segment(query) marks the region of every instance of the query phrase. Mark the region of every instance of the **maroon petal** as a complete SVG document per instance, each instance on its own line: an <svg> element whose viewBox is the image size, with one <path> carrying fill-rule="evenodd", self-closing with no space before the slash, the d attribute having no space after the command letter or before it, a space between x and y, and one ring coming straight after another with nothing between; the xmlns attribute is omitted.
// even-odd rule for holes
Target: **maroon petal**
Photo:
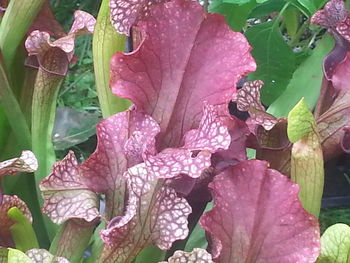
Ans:
<svg viewBox="0 0 350 263"><path fill-rule="evenodd" d="M246 73L255 70L256 65L249 52L251 48L243 35L239 33L232 32L226 24L223 16L212 14L204 14L202 7L196 2L177 0L172 2L156 5L150 10L150 14L145 20L140 22L139 26L147 31L147 35L143 42L136 51L128 54L118 53L113 56L111 63L111 85L113 93L120 97L132 99L138 109L152 116L160 125L162 134L157 144L160 150L169 147L178 147L185 133L190 130L197 127L201 119L202 107L204 101L212 105L227 105L234 92L237 81Z"/></svg>
<svg viewBox="0 0 350 263"><path fill-rule="evenodd" d="M92 34L96 23L96 19L91 15L90 14L80 10L76 10L74 14L74 21L68 35L73 34L77 35L88 34Z"/></svg>
<svg viewBox="0 0 350 263"><path fill-rule="evenodd" d="M54 223L60 224L70 219L75 218L84 219L89 223L100 216L98 209L99 199L97 195L89 189L84 183L84 179L74 154L71 150L66 157L61 161L56 163L53 167L53 172L40 183L40 189L42 192L44 203L42 210Z"/></svg>
<svg viewBox="0 0 350 263"><path fill-rule="evenodd" d="M158 154L153 156L148 154L145 161L148 170L152 172L157 178L171 178L181 174L186 174L194 178L199 177L203 171L203 170L211 166L211 154L219 150L226 150L230 145L231 139L227 128L221 121L216 108L210 105L206 105L204 108L204 113L198 129L191 130L186 133L184 146L180 148L167 148Z"/></svg>
<svg viewBox="0 0 350 263"><path fill-rule="evenodd" d="M346 55L344 60L339 64L337 66L331 80L335 89L341 90L350 91L350 84L349 80L350 76L350 52L347 52L347 55Z"/></svg>
<svg viewBox="0 0 350 263"><path fill-rule="evenodd" d="M260 80L254 80L256 81L251 81L244 83L243 87L238 90L236 98L237 108L241 111L246 111L250 114L251 120L254 124L261 125L267 130L272 129L277 122L277 119L272 115L265 112L265 109L261 102L260 97L260 90L264 83Z"/></svg>
<svg viewBox="0 0 350 263"><path fill-rule="evenodd" d="M205 249L199 248L195 248L192 252L176 251L175 251L174 255L169 258L167 262L159 262L162 263L190 263L194 262L203 263L214 263L211 256Z"/></svg>
<svg viewBox="0 0 350 263"><path fill-rule="evenodd" d="M159 127L152 118L132 110L114 115L100 122L97 126L98 145L96 150L83 164L79 165L73 153L71 151L64 160L55 164L52 174L46 178L41 182L40 186L45 202L43 210L55 223L59 224L71 218L78 218L83 219L89 222L99 217L98 208L99 199L96 193L101 193L106 194L106 213L105 217L109 219L122 212L124 208L123 198L125 189L126 179L123 175L129 167L139 163L143 161L143 153L146 151L154 153L154 137L159 131Z"/></svg>
<svg viewBox="0 0 350 263"><path fill-rule="evenodd" d="M87 33L92 33L94 26L96 22L92 16L85 12L79 10L75 12L75 19L73 23L72 27L68 35L62 37L56 40L52 41L50 34L44 31L35 30L30 33L25 42L25 46L27 50L29 56L36 55L40 66L40 67L50 73L61 75L65 75L67 72L69 62L71 61L73 57L75 36ZM55 70L50 69L51 64L56 60L62 61L59 67L54 69ZM48 60L48 63L45 63L45 57L50 57L54 56L56 58L53 60ZM33 65L30 64L31 59L26 65L36 67L37 63Z"/></svg>
<svg viewBox="0 0 350 263"><path fill-rule="evenodd" d="M318 11L312 16L311 21L312 24L316 24L325 27L334 28L347 17L347 10L345 6L345 4L343 0L330 0L325 6L323 10Z"/></svg>
<svg viewBox="0 0 350 263"><path fill-rule="evenodd" d="M36 171L38 167L38 163L34 155L31 151L23 151L20 157L0 162L0 176L8 174L15 174L19 172L31 173L32 172Z"/></svg>
<svg viewBox="0 0 350 263"><path fill-rule="evenodd" d="M315 217L307 213L303 208L298 198L299 187L277 171L268 168L268 163L263 161L249 160L229 168L214 178L210 186L213 196L215 205L213 209L202 216L200 223L211 237L212 254L216 263L230 263L235 262L258 263L266 262L273 263L286 263L305 262L314 263L320 253L319 226Z"/></svg>
<svg viewBox="0 0 350 263"><path fill-rule="evenodd" d="M28 250L26 253L31 260L36 263L46 263L50 262L57 263L69 263L69 261L65 258L61 257L57 257L51 254L51 253L44 249L30 249L32 250Z"/></svg>
<svg viewBox="0 0 350 263"><path fill-rule="evenodd" d="M103 251L101 260L104 262L129 262L146 246L153 243L163 250L169 249L174 241L179 239L183 239L188 235L187 222L187 216L191 213L191 209L185 199L177 197L174 190L164 185L162 181L149 174L144 164L139 164L129 169L127 174L129 185L129 200L125 214L114 219L110 222L106 230L101 231L101 236L106 245Z"/></svg>
<svg viewBox="0 0 350 263"><path fill-rule="evenodd" d="M96 131L98 139L98 144L94 153L82 164L81 168L83 171L86 183L94 192L105 193L118 189L123 182L123 175L130 166L143 162L143 155L145 151L150 152L154 154L154 139L159 130L158 124L149 116L139 113L135 110L131 110L114 115L100 122L97 126Z"/></svg>
<svg viewBox="0 0 350 263"><path fill-rule="evenodd" d="M134 1L128 0L110 0L111 18L112 23L114 27L118 33L128 35L129 37L130 30L133 25L136 25L138 21L145 17L149 16L149 8L154 4L164 2L169 0L138 0Z"/></svg>

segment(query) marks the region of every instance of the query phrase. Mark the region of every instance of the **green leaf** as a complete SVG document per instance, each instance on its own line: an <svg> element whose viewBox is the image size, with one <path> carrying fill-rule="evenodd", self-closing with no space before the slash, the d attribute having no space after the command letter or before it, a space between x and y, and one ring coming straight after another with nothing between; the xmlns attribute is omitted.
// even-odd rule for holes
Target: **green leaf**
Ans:
<svg viewBox="0 0 350 263"><path fill-rule="evenodd" d="M249 16L249 18L258 18L271 14L271 13L280 11L286 3L288 1L284 0L268 0L270 1L266 1L262 2L255 7L252 11Z"/></svg>
<svg viewBox="0 0 350 263"><path fill-rule="evenodd" d="M321 8L325 5L326 2L328 2L328 0L313 0L314 4L317 9L317 10Z"/></svg>
<svg viewBox="0 0 350 263"><path fill-rule="evenodd" d="M33 261L25 254L19 250L15 249L13 249L9 248L8 257L8 263L33 263Z"/></svg>
<svg viewBox="0 0 350 263"><path fill-rule="evenodd" d="M269 105L284 92L296 67L296 56L287 44L283 37L276 21L276 20L264 23L252 27L247 30L246 36L253 47L252 53L258 65L257 71L250 74L249 77L250 80L259 79L266 83L262 89L261 99L265 105Z"/></svg>
<svg viewBox="0 0 350 263"><path fill-rule="evenodd" d="M305 136L312 131L315 124L313 115L309 109L304 99L302 98L298 104L291 110L288 116L288 124L287 131L288 137L291 142L296 142Z"/></svg>
<svg viewBox="0 0 350 263"><path fill-rule="evenodd" d="M314 0L297 0L297 3L300 4L300 5L302 9L304 8L305 9L306 13L304 12L308 17L311 17L317 10L317 9L315 5ZM305 11L303 10L301 10L301 11Z"/></svg>
<svg viewBox="0 0 350 263"><path fill-rule="evenodd" d="M206 249L208 245L206 238L204 229L201 228L199 224L197 224L191 234L188 240L184 249L184 251L190 252L191 251L195 248L201 248Z"/></svg>
<svg viewBox="0 0 350 263"><path fill-rule="evenodd" d="M34 248L38 248L39 246L35 233L30 222L26 216L16 207L13 207L9 209L7 213L8 217L15 221L15 224L10 227L11 234L17 249L18 249L24 252L30 249Z"/></svg>
<svg viewBox="0 0 350 263"><path fill-rule="evenodd" d="M321 238L321 253L318 259L317 258L317 263L350 263L350 227L345 224L336 224L329 227L324 233Z"/></svg>
<svg viewBox="0 0 350 263"><path fill-rule="evenodd" d="M218 1L214 1L209 7L209 11L223 15L225 15L227 24L231 27L231 29L235 31L239 31L246 25L246 21L251 11L256 5L256 4L255 0L244 1L246 2L244 3L237 3L229 2L230 0L224 1L226 0L220 0Z"/></svg>
<svg viewBox="0 0 350 263"><path fill-rule="evenodd" d="M241 5L249 3L251 0L222 0L223 3L236 4Z"/></svg>
<svg viewBox="0 0 350 263"><path fill-rule="evenodd" d="M156 263L160 261L164 260L165 255L166 251L160 250L158 247L151 245L141 251L136 258L134 262L135 263L145 263L143 262L152 263Z"/></svg>
<svg viewBox="0 0 350 263"><path fill-rule="evenodd" d="M322 66L324 57L331 51L334 41L329 35L325 35L312 52L312 53L295 71L291 80L283 94L275 101L270 106L267 111L269 113L277 117L287 116L288 113L300 99L304 97L305 101L311 110L315 107L319 94L323 76Z"/></svg>

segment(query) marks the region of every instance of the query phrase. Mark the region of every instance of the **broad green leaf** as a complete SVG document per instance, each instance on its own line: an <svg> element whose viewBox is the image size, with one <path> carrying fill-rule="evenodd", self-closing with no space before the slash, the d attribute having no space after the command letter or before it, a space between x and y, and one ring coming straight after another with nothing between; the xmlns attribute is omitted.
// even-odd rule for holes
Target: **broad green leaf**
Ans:
<svg viewBox="0 0 350 263"><path fill-rule="evenodd" d="M195 248L201 248L206 249L208 245L206 238L204 229L201 228L199 224L197 224L191 234L187 242L184 250L188 252L192 251Z"/></svg>
<svg viewBox="0 0 350 263"><path fill-rule="evenodd" d="M291 78L296 66L296 56L283 38L280 30L275 20L267 22L249 28L246 32L246 36L253 47L252 53L258 65L257 71L250 74L249 77L250 80L259 79L266 83L262 89L261 97L264 104L269 105L277 98L281 95L286 88Z"/></svg>
<svg viewBox="0 0 350 263"><path fill-rule="evenodd" d="M291 156L291 179L300 185L299 198L302 203L304 208L310 213L317 217L319 216L324 184L324 168L323 155L319 136L313 115L304 100L303 98L291 111L288 116L288 124L287 131L289 139L293 144Z"/></svg>
<svg viewBox="0 0 350 263"><path fill-rule="evenodd" d="M313 0L314 4L315 5L317 9L319 9L324 6L327 1L328 3L328 0Z"/></svg>
<svg viewBox="0 0 350 263"><path fill-rule="evenodd" d="M268 1L259 1L261 2L256 1L259 3L252 11L249 16L249 18L258 18L271 14L271 13L280 11L286 3L288 1L284 0L270 0Z"/></svg>
<svg viewBox="0 0 350 263"><path fill-rule="evenodd" d="M231 27L231 29L235 31L239 31L246 25L246 21L251 11L256 5L256 4L255 0L249 0L244 2L246 3L235 3L223 0L213 1L212 3L209 7L209 11L223 15L225 15L227 24Z"/></svg>
<svg viewBox="0 0 350 263"><path fill-rule="evenodd" d="M298 2L301 6L301 7L305 9L306 13L306 16L307 14L310 18L317 10L317 9L315 5L314 0L297 0L297 4ZM301 11L303 11L302 9Z"/></svg>
<svg viewBox="0 0 350 263"><path fill-rule="evenodd" d="M301 99L299 103L292 109L288 115L288 123L287 132L289 140L294 143L306 136L312 131L314 126L315 126L315 123L313 115L309 109L304 99Z"/></svg>
<svg viewBox="0 0 350 263"><path fill-rule="evenodd" d="M8 263L33 263L33 261L25 254L19 250L15 249L13 249L9 248L8 255Z"/></svg>
<svg viewBox="0 0 350 263"><path fill-rule="evenodd" d="M222 0L223 3L237 4L240 5L246 4L250 2L252 0Z"/></svg>
<svg viewBox="0 0 350 263"><path fill-rule="evenodd" d="M334 41L329 35L325 35L318 43L312 53L295 71L291 80L283 94L275 101L270 106L267 111L269 113L276 117L287 116L288 113L300 99L304 97L305 101L308 105L310 109L313 109L316 104L319 95L323 74L322 65L324 57L331 51Z"/></svg>
<svg viewBox="0 0 350 263"><path fill-rule="evenodd" d="M324 233L321 238L321 253L318 259L317 258L317 263L350 263L350 227L345 224L336 224L329 227Z"/></svg>

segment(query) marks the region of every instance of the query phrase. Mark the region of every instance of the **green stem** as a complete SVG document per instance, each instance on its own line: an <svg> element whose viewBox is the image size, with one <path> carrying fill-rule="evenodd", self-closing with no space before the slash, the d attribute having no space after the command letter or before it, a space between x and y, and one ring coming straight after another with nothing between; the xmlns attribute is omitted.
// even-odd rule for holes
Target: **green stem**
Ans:
<svg viewBox="0 0 350 263"><path fill-rule="evenodd" d="M277 26L280 20L281 20L284 13L288 8L289 7L291 3L289 2L287 2L283 7L276 18L274 24L274 26Z"/></svg>
<svg viewBox="0 0 350 263"><path fill-rule="evenodd" d="M69 220L62 225L56 235L51 245L50 249L50 253L59 256L66 258L72 262L80 262L84 252L88 246L90 240L95 228L95 225L91 223L88 225L81 220Z"/></svg>
<svg viewBox="0 0 350 263"><path fill-rule="evenodd" d="M37 159L38 159L39 167L35 173L35 177L39 203L43 203L40 193L39 184L41 180L50 174L52 166L56 159L52 141L52 134L54 123L56 108L56 104L57 96L63 77L49 73L39 68L36 79L36 82L33 93L32 112L32 149ZM47 223L50 238L53 237L54 233L53 224Z"/></svg>
<svg viewBox="0 0 350 263"><path fill-rule="evenodd" d="M292 48L293 47L297 44L298 44L301 37L304 33L305 31L309 26L309 20L306 20L298 30L294 37L291 40L289 44Z"/></svg>
<svg viewBox="0 0 350 263"><path fill-rule="evenodd" d="M30 137L30 132L25 118L22 112L18 102L10 86L4 67L2 63L0 63L0 102L6 115L11 127L17 138L18 143L22 149L30 149L31 142Z"/></svg>
<svg viewBox="0 0 350 263"><path fill-rule="evenodd" d="M110 73L110 61L113 54L119 51L124 51L125 45L125 36L116 33L110 21L109 0L103 0L98 16L93 36L93 51L94 65L96 84L96 88L103 116L105 118L126 109L131 104L128 100L119 98L113 95L109 87Z"/></svg>
<svg viewBox="0 0 350 263"><path fill-rule="evenodd" d="M13 207L9 209L7 213L8 217L15 221L15 224L10 227L11 234L17 249L18 249L24 252L33 248L39 248L39 245L34 231L31 224L26 216L16 207Z"/></svg>

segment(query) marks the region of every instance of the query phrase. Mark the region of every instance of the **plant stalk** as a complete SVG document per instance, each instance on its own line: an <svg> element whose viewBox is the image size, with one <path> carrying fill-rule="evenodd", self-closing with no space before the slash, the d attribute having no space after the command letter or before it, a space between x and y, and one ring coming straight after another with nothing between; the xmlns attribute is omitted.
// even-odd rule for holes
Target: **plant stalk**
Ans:
<svg viewBox="0 0 350 263"><path fill-rule="evenodd" d="M131 103L126 99L119 98L113 95L109 87L110 73L110 60L114 53L124 51L126 42L125 36L117 33L111 24L110 19L109 0L103 0L99 12L93 36L93 55L94 65L96 84L96 88L102 112L104 118L108 117L118 112L124 111Z"/></svg>

